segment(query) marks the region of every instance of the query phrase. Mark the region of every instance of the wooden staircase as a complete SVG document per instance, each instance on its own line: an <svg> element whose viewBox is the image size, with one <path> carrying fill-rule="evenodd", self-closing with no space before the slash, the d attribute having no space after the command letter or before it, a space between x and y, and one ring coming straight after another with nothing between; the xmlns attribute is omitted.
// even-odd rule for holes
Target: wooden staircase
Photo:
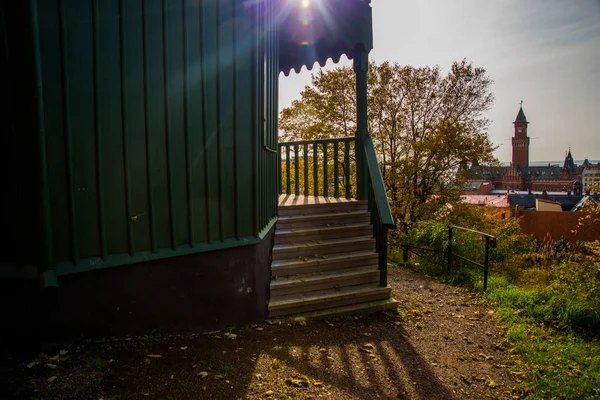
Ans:
<svg viewBox="0 0 600 400"><path fill-rule="evenodd" d="M362 313L397 307L397 302L391 298L391 288L379 286L378 254L366 201L306 197L304 201L280 201L279 218L276 229L271 269L272 279L270 287L269 318L295 316L314 317L355 313Z"/></svg>

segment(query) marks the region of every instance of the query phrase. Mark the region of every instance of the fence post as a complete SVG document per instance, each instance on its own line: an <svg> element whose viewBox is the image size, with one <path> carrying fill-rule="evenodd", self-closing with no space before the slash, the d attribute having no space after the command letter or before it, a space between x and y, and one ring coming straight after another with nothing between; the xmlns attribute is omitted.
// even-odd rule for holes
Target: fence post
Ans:
<svg viewBox="0 0 600 400"><path fill-rule="evenodd" d="M408 262L409 258L409 254L408 247L406 246L402 246L403 248L403 262L406 264Z"/></svg>
<svg viewBox="0 0 600 400"><path fill-rule="evenodd" d="M484 273L483 290L485 291L487 290L487 286L489 263L489 253L490 241L490 237L486 235L485 238L485 250L484 269Z"/></svg>
<svg viewBox="0 0 600 400"><path fill-rule="evenodd" d="M453 256L452 244L453 228L454 227L450 226L448 228L448 235L447 265L447 274L449 275L451 272L451 268Z"/></svg>

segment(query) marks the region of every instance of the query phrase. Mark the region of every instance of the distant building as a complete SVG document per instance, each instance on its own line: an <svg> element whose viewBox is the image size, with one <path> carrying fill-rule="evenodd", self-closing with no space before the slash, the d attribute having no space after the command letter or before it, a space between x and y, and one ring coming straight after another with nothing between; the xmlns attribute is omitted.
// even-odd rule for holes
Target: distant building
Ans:
<svg viewBox="0 0 600 400"><path fill-rule="evenodd" d="M582 171L581 173L582 177L581 181L582 181L583 189L586 193L592 190L591 185L595 184L600 186L600 165L593 166L588 163Z"/></svg>
<svg viewBox="0 0 600 400"><path fill-rule="evenodd" d="M539 211L545 211L562 212L562 206L560 202L553 201L540 198L536 198L535 200L536 204L536 210Z"/></svg>
<svg viewBox="0 0 600 400"><path fill-rule="evenodd" d="M529 154L530 138L527 133L529 123L521 105L514 123L514 135L512 139L512 161L509 166L494 167L486 166L471 166L467 172L469 176L469 182L463 194L481 194L486 189L493 190L540 191L553 191L581 193L582 188L581 175L583 171L591 170L591 165L588 160L579 167L575 164L570 147L565 158L563 165L529 166Z"/></svg>

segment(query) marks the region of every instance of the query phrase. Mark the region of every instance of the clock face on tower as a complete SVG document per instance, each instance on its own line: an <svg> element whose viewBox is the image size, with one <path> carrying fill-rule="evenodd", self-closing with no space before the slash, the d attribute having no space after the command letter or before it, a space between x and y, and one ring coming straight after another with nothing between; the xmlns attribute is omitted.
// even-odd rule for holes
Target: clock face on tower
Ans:
<svg viewBox="0 0 600 400"><path fill-rule="evenodd" d="M519 128L517 129L518 133L522 133L523 129L524 128Z"/></svg>

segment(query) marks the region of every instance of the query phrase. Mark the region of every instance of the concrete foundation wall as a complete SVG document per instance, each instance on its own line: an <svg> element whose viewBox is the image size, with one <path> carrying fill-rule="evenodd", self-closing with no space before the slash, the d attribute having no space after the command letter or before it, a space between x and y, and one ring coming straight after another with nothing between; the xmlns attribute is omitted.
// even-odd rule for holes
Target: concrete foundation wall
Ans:
<svg viewBox="0 0 600 400"><path fill-rule="evenodd" d="M59 277L59 287L41 290L35 283L23 284L16 290L8 290L15 282L0 282L3 290L2 307L11 310L9 314L10 322L1 336L36 335L43 340L80 336L92 337L137 334L152 331L179 333L200 331L263 321L267 318L267 303L269 296L270 268L273 240L273 229L259 244L165 259Z"/></svg>

